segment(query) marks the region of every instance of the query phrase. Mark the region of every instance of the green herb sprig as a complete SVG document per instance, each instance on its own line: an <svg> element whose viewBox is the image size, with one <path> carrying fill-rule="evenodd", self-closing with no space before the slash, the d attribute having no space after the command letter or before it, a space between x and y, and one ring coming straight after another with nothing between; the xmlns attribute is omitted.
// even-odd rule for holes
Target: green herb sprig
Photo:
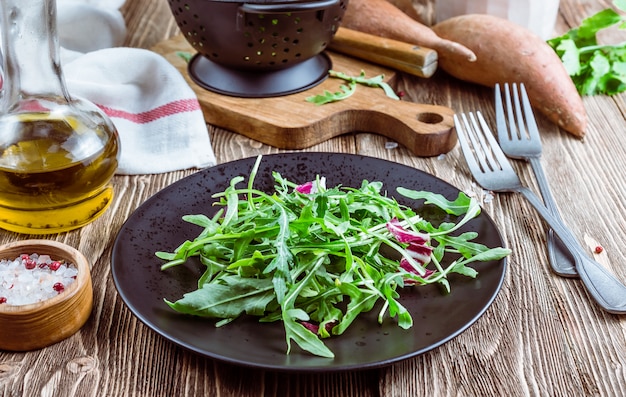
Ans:
<svg viewBox="0 0 626 397"><path fill-rule="evenodd" d="M188 64L193 56L193 54L192 53L185 51L178 51L177 50L176 55L182 59Z"/></svg>
<svg viewBox="0 0 626 397"><path fill-rule="evenodd" d="M358 84L370 87L381 88L389 98L398 100L400 99L390 85L384 81L384 75L379 75L368 79L362 70L359 76L351 76L345 73L332 70L329 71L329 76L347 81L347 85L340 85L340 91L333 92L326 90L321 94L307 97L306 101L319 105L340 101L348 98L354 93Z"/></svg>
<svg viewBox="0 0 626 397"><path fill-rule="evenodd" d="M547 41L560 57L567 71L571 77L580 95L616 94L626 90L626 42L615 44L598 44L597 35L601 30L616 26L620 29L626 29L626 18L612 9L605 9L583 20L580 26L572 29L565 34ZM626 11L626 0L614 0L614 5L622 11Z"/></svg>
<svg viewBox="0 0 626 397"><path fill-rule="evenodd" d="M293 342L306 351L318 356L331 358L335 355L323 342L323 338L342 334L361 313L371 311L377 302L383 302L377 316L379 322L392 317L404 330L414 324L411 315L398 299L402 289L412 285L438 284L449 292L448 275L455 273L474 278L478 272L468 265L476 261L498 260L511 253L508 249L487 247L474 241L477 232L458 232L459 228L481 212L478 203L462 193L453 201L434 193L398 188L398 194L419 201L441 213L436 226L384 194L382 182L363 181L359 188L340 187L327 188L320 177L310 183L316 187L309 192L298 190L299 186L274 172L275 192L267 193L253 188L261 156L252 169L247 185L239 187L244 177L234 177L227 189L213 196L221 208L212 219L202 214L184 216L183 220L202 227L202 232L193 240L186 241L173 252L156 252L157 256L166 261L162 266L163 270L185 263L188 258L197 257L206 268L195 291L188 292L175 302L165 301L171 308L182 313L217 319L216 326L222 326L245 314L259 317L261 322L281 321L284 327L288 354ZM427 243L432 249L427 262L421 263L415 258L414 243L401 242L390 229L390 222L401 229L404 237L428 236ZM412 266L409 270L400 264L404 260Z"/></svg>

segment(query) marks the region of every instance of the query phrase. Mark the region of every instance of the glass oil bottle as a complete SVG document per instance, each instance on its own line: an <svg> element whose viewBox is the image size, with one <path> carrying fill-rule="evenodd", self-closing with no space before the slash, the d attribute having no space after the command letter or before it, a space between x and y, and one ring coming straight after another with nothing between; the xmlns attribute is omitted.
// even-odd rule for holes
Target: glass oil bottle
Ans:
<svg viewBox="0 0 626 397"><path fill-rule="evenodd" d="M0 228L25 234L50 234L76 229L91 222L103 214L112 201L113 190L110 182L117 168L119 149L119 141L116 129L108 117L93 103L68 94L60 62L58 37L56 29L56 0L1 0L0 25L2 36L2 86L0 92Z"/></svg>

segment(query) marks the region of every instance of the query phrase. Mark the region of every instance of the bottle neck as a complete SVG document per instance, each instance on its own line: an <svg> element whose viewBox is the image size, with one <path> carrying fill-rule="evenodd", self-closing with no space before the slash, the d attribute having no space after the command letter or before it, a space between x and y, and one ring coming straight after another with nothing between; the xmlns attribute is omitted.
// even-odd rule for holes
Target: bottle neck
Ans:
<svg viewBox="0 0 626 397"><path fill-rule="evenodd" d="M58 35L56 25L56 0L0 0L0 26L2 30L2 46L4 66L2 94L2 102L4 112L31 105L39 98L50 98L59 97L68 100L69 96L66 89L60 61Z"/></svg>

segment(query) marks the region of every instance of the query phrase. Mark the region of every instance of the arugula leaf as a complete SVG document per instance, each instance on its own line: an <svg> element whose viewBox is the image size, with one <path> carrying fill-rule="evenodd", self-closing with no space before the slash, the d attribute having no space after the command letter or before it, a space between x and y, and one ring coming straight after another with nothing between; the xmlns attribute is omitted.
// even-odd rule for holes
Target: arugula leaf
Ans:
<svg viewBox="0 0 626 397"><path fill-rule="evenodd" d="M218 282L205 284L202 288L186 294L183 298L174 303L167 302L170 307L182 313L214 318L235 318L244 313L255 315L262 315L268 305L274 297L272 285L270 280L249 278L245 279L230 276L220 278Z"/></svg>
<svg viewBox="0 0 626 397"><path fill-rule="evenodd" d="M415 199L424 199L426 204L433 204L450 214L456 215L458 216L466 213L471 200L468 196L461 192L459 194L457 198L453 201L448 201L443 195L430 192L412 190L402 187L398 187L397 190L400 194L408 198Z"/></svg>
<svg viewBox="0 0 626 397"><path fill-rule="evenodd" d="M340 85L340 91L335 92L331 92L327 90L324 90L323 94L319 94L314 96L307 97L306 100L309 102L319 105L325 104L342 100L346 99L354 93L356 89L356 83L350 83L347 85Z"/></svg>
<svg viewBox="0 0 626 397"><path fill-rule="evenodd" d="M323 94L307 97L306 101L319 105L320 105L343 100L348 98L355 92L357 84L383 89L383 90L388 97L398 100L400 99L390 85L384 82L384 75L380 75L367 79L363 70L359 76L351 76L345 73L332 70L329 70L329 76L332 77L342 79L348 82L348 85L341 85L340 90L342 91L332 92L325 90Z"/></svg>
<svg viewBox="0 0 626 397"><path fill-rule="evenodd" d="M189 52L183 51L177 51L176 54L178 56L188 63L191 59L193 55Z"/></svg>
<svg viewBox="0 0 626 397"><path fill-rule="evenodd" d="M282 314L282 320L285 325L287 349L288 354L290 352L292 339L303 349L319 356L331 358L335 355L323 343L318 337L295 320L306 321L310 318L304 310L295 307L296 300L304 288L315 274L316 269L322 265L324 258L319 256L313 264L311 270L304 278L293 285L281 303Z"/></svg>
<svg viewBox="0 0 626 397"><path fill-rule="evenodd" d="M292 258L292 254L289 248L289 221L285 210L280 207L280 214L278 219L279 227L279 232L276 236L275 245L277 251L275 256L264 270L263 273L273 273L273 281L278 303L282 303L287 292L287 284L292 282L289 271Z"/></svg>
<svg viewBox="0 0 626 397"><path fill-rule="evenodd" d="M602 94L611 95L626 91L626 42L615 44L599 44L596 36L600 31L616 26L620 29L626 29L626 17L619 14L613 9L605 9L583 20L579 27L571 29L565 34L547 41L561 59L564 66L581 95L597 95ZM614 0L614 5L622 11L626 11L626 0Z"/></svg>
<svg viewBox="0 0 626 397"><path fill-rule="evenodd" d="M345 331L353 322L357 318L359 314L370 311L374 306L379 297L370 291L364 291L358 288L354 288L346 283L342 283L340 289L344 293L349 294L350 298L350 302L344 315L343 315L339 324L332 328L333 335L342 335Z"/></svg>
<svg viewBox="0 0 626 397"><path fill-rule="evenodd" d="M288 345L288 354L290 351L290 341L293 340L303 349L316 355L328 358L333 358L334 354L317 336L307 329L293 317L289 315L294 312L287 312L288 315L283 318L283 322L286 330Z"/></svg>

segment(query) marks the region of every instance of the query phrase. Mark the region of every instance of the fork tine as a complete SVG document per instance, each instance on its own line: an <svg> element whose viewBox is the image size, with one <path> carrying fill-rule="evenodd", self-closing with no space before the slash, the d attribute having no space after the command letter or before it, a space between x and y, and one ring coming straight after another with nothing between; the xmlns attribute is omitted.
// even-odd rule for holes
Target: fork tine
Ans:
<svg viewBox="0 0 626 397"><path fill-rule="evenodd" d="M509 129L507 126L507 118L505 117L500 84L498 82L495 86L495 100L496 122L496 129L498 136L499 141L502 142L511 139Z"/></svg>
<svg viewBox="0 0 626 397"><path fill-rule="evenodd" d="M521 141L528 139L528 135L527 130L525 123L525 119L527 118L526 109L522 113L518 88L516 83L512 83L512 95L508 89L508 83L506 87L507 103L509 113L509 117L512 123L517 122L517 129L516 138ZM513 99L513 104L511 104L511 96ZM515 118L513 115L513 109L515 113Z"/></svg>
<svg viewBox="0 0 626 397"><path fill-rule="evenodd" d="M540 157L542 152L541 141L533 112L525 87L524 83L504 83L501 91L501 85L496 83L495 90L495 104L497 127L497 136L502 149L509 157L528 160L532 158Z"/></svg>
<svg viewBox="0 0 626 397"><path fill-rule="evenodd" d="M460 116L463 120L463 123L455 113L454 118L454 122L457 133L458 140L469 168L473 175L478 180L476 173L484 169L482 165L478 161L480 158L473 148L477 146L472 142L471 147L469 141L471 137L470 127L465 114L460 114Z"/></svg>
<svg viewBox="0 0 626 397"><path fill-rule="evenodd" d="M497 184L494 178L495 174L507 173L509 178L513 178L515 182L518 180L514 170L499 146L493 134L490 130L481 112L476 112L476 118L472 112L467 114L454 115L455 124L460 145L466 159L469 168L477 182L486 189L494 190L498 190Z"/></svg>
<svg viewBox="0 0 626 397"><path fill-rule="evenodd" d="M481 127L482 134L481 135L485 137L488 142L488 146L485 145L483 140L483 147L489 147L491 152L495 157L499 166L496 168L509 170L514 173L514 171L507 158L501 149L498 143L490 129L487 124L481 112L476 112L476 113L480 123Z"/></svg>
<svg viewBox="0 0 626 397"><path fill-rule="evenodd" d="M535 139L540 140L539 132L534 114L532 109L524 83L521 83L519 89L521 95L524 112L525 117L529 136L530 141Z"/></svg>
<svg viewBox="0 0 626 397"><path fill-rule="evenodd" d="M462 124L456 114L455 117L455 123L457 130L461 147L466 156L470 169L475 169L483 173L489 172L499 168L490 150L486 150L490 147L486 143L481 129L477 122L473 113L460 114Z"/></svg>
<svg viewBox="0 0 626 397"><path fill-rule="evenodd" d="M474 150L477 154L483 170L484 172L488 172L499 168L499 167L490 150L488 150L489 146L485 142L483 131L476 121L474 114L470 112L469 114L469 123L464 114L463 116L466 126L470 127L470 132L469 137Z"/></svg>
<svg viewBox="0 0 626 397"><path fill-rule="evenodd" d="M496 114L497 132L500 142L512 141L516 142L526 138L526 128L524 124L524 116L521 110L517 87L517 83L512 83L512 91L508 83L503 83L504 94L502 94L500 84L495 84L495 102ZM502 98L504 95L504 104ZM513 96L513 102L511 99Z"/></svg>

